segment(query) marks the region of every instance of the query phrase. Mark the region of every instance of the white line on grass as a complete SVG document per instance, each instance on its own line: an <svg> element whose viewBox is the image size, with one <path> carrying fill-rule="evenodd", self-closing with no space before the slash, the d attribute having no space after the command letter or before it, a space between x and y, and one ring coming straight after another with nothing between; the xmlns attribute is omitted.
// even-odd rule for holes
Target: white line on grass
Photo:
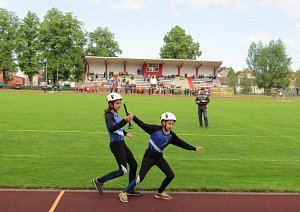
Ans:
<svg viewBox="0 0 300 212"><path fill-rule="evenodd" d="M201 137L269 137L271 136L255 135L249 135L233 134L224 134L218 135L215 134L211 135L201 135ZM188 136L199 136L199 134L179 134L177 135Z"/></svg>
<svg viewBox="0 0 300 212"><path fill-rule="evenodd" d="M5 130L8 132L38 132L53 133L86 133L97 134L102 133L100 134L104 133L108 133L106 132L101 132L85 131L69 131L53 130Z"/></svg>
<svg viewBox="0 0 300 212"><path fill-rule="evenodd" d="M106 131L104 132L86 131L77 131L71 130L73 131L51 130L40 130L31 129L27 130L5 130L3 131L12 132L35 132L52 133L79 133L96 134L104 134L108 133ZM202 135L200 136L209 137L269 137L271 136L255 135L250 135L232 134L222 134L220 135L214 134L212 135ZM183 136L199 136L199 134L182 134L178 133L178 135Z"/></svg>
<svg viewBox="0 0 300 212"><path fill-rule="evenodd" d="M206 135L201 135L201 137L246 137L259 138L263 138L274 137L274 134L277 134L277 136L288 138L293 140L297 140L294 136L284 135L284 134L268 130L273 133L271 133L268 135L259 135L233 134L224 134L216 135L218 134ZM90 131L75 131L73 130L69 131L63 130L65 131L59 130L39 130L32 129L28 130L0 130L0 131L13 132L25 132L30 133L34 132L49 133L68 133L95 134L107 134L106 130L105 132L98 131L100 132ZM199 134L182 134L178 133L177 135L182 136L199 136ZM135 133L136 135L140 135L140 133Z"/></svg>
<svg viewBox="0 0 300 212"><path fill-rule="evenodd" d="M261 127L255 124L251 124L246 120L236 118L236 119L233 120L237 123L242 123L246 126L248 125L249 127L254 128L261 130L262 130L269 133L271 135L269 136L264 136L246 135L237 135L240 136L259 137L272 137L277 136L285 138L288 138L293 140L298 141L298 137L297 139L296 136L287 135L271 129L272 128L267 128ZM227 118L229 117L224 114L219 114L219 116L224 116L222 117Z"/></svg>
<svg viewBox="0 0 300 212"><path fill-rule="evenodd" d="M241 161L266 162L287 162L300 163L300 160L292 160L294 159L288 160L269 159L246 159L228 158L207 158L189 159L185 159L183 158L179 160L188 160L207 161ZM90 157L86 156L82 157L77 157L79 156L74 157L62 156L63 155L57 156L52 156L54 155L49 156L37 155L1 155L0 157L23 157L32 158L36 157L47 158L96 158L94 157Z"/></svg>

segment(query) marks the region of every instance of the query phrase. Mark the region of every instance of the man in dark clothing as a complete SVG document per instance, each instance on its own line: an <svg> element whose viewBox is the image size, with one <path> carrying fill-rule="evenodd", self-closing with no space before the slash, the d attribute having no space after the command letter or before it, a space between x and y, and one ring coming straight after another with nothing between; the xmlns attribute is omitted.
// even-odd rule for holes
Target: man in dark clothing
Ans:
<svg viewBox="0 0 300 212"><path fill-rule="evenodd" d="M206 128L208 128L208 122L207 109L207 105L210 101L210 100L209 96L205 94L205 92L204 88L201 88L201 90L200 95L197 96L195 101L198 106L198 115L200 127L203 127L202 115L203 113L204 119L204 123Z"/></svg>

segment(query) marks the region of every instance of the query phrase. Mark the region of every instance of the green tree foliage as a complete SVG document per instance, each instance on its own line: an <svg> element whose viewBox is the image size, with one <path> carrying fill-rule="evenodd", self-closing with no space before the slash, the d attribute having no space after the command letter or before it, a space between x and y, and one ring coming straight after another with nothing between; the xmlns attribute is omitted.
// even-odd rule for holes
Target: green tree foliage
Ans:
<svg viewBox="0 0 300 212"><path fill-rule="evenodd" d="M296 85L297 93L299 96L300 86L300 71L297 71L296 74L297 79L296 80Z"/></svg>
<svg viewBox="0 0 300 212"><path fill-rule="evenodd" d="M21 70L27 75L28 75L31 86L33 77L37 72L38 74L39 66L39 59L40 47L38 39L39 29L39 19L35 13L29 12L28 12L26 17L24 18L20 24L19 36L18 36L17 40L18 46L17 50L18 60L18 64Z"/></svg>
<svg viewBox="0 0 300 212"><path fill-rule="evenodd" d="M248 76L244 76L241 80L240 83L241 89L241 93L244 94L250 94L252 92L250 80L246 77Z"/></svg>
<svg viewBox="0 0 300 212"><path fill-rule="evenodd" d="M40 31L39 38L41 42L42 48L42 58L47 58L48 66L48 72L50 79L51 77L54 83L58 79L62 79L66 80L72 78L79 80L81 79L84 73L84 48L86 40L84 30L83 32L82 26L83 24L74 17L73 17L72 13L68 13L64 14L56 8L51 8L53 9L48 10L45 16L43 21L40 25Z"/></svg>
<svg viewBox="0 0 300 212"><path fill-rule="evenodd" d="M256 77L256 82L258 87L267 90L271 90L271 88L284 88L288 87L289 83L287 76L290 72L291 58L289 58L286 52L286 48L283 42L279 39L278 41L270 41L269 45L263 46L261 42L257 43L259 44L252 43L249 48L248 53L248 57L246 60L249 69L253 71Z"/></svg>
<svg viewBox="0 0 300 212"><path fill-rule="evenodd" d="M162 58L175 59L195 59L201 55L200 47L199 43L195 42L194 43L191 35L186 35L185 30L180 27L177 25L169 31L164 37L164 45L160 50L160 57Z"/></svg>
<svg viewBox="0 0 300 212"><path fill-rule="evenodd" d="M47 78L56 83L58 79L69 80L75 79L78 81L82 79L84 75L85 64L84 55L85 57L84 46L88 55L103 56L109 56L114 57L118 54L122 53L117 41L114 40L114 34L109 31L108 28L100 28L88 34L83 31L82 24L72 13L63 13L55 8L48 10L41 23L35 13L29 12L25 18L20 23L18 18L14 13L0 8L0 69L4 74L5 83L9 72L14 72L18 65L29 78L31 83L34 75L38 72L39 68L45 68L47 62Z"/></svg>
<svg viewBox="0 0 300 212"><path fill-rule="evenodd" d="M87 55L94 56L112 57L116 57L117 55L122 53L122 51L119 47L118 42L114 40L114 34L110 32L108 28L103 28L99 27L93 32L88 33L88 42L86 52Z"/></svg>
<svg viewBox="0 0 300 212"><path fill-rule="evenodd" d="M15 72L16 68L16 59L15 55L16 43L16 38L18 34L19 20L15 13L8 11L4 9L0 8L0 69L3 73L3 78L4 84L8 81L7 78L9 72Z"/></svg>
<svg viewBox="0 0 300 212"><path fill-rule="evenodd" d="M257 68L259 56L258 50L262 48L262 43L260 42L257 44L253 42L252 42L248 50L248 59L247 57L246 62L247 64L249 69L256 75L257 71Z"/></svg>
<svg viewBox="0 0 300 212"><path fill-rule="evenodd" d="M229 70L228 75L227 75L229 79L230 86L233 87L234 91L234 94L236 94L236 87L238 83L237 75L236 74L234 70L232 70L234 69L230 67Z"/></svg>

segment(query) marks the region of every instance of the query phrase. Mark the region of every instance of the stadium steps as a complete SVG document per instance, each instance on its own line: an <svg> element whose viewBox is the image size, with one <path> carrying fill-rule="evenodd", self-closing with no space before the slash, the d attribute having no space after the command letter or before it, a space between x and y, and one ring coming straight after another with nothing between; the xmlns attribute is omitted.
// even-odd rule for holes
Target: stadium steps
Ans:
<svg viewBox="0 0 300 212"><path fill-rule="evenodd" d="M175 86L177 87L181 87L183 89L190 89L189 82L188 84L188 80L187 78L179 77L175 77L171 83L170 84Z"/></svg>
<svg viewBox="0 0 300 212"><path fill-rule="evenodd" d="M188 82L189 86L190 89L194 89L194 86L193 81L191 77L187 77Z"/></svg>

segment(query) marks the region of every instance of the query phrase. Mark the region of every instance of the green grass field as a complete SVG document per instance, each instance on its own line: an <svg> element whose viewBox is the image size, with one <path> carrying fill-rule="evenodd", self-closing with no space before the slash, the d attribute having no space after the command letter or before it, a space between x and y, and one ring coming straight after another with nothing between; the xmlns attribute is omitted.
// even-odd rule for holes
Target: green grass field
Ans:
<svg viewBox="0 0 300 212"><path fill-rule="evenodd" d="M173 112L177 117L177 121L173 129L179 137L193 145L203 147L203 153L198 153L184 150L172 145L166 148L164 155L175 173L175 178L167 188L170 190L217 191L255 191L300 192L300 100L291 100L232 98L213 98L208 108L210 129L198 128L197 109L193 97L153 96L123 96L129 110L146 123L158 124L161 113L168 111ZM0 187L17 188L56 188L79 189L92 189L91 179L117 169L116 161L109 149L109 141L103 118L103 110L106 106L105 95L98 94L94 95L59 93L25 92L0 92ZM125 139L137 159L139 166L147 145L148 135L135 125L135 129L130 131L134 136L133 140ZM141 190L156 190L165 176L156 166L148 174L143 182L136 187ZM124 176L105 183L105 189L121 189L127 185L129 176ZM119 116L125 115L122 107Z"/></svg>

